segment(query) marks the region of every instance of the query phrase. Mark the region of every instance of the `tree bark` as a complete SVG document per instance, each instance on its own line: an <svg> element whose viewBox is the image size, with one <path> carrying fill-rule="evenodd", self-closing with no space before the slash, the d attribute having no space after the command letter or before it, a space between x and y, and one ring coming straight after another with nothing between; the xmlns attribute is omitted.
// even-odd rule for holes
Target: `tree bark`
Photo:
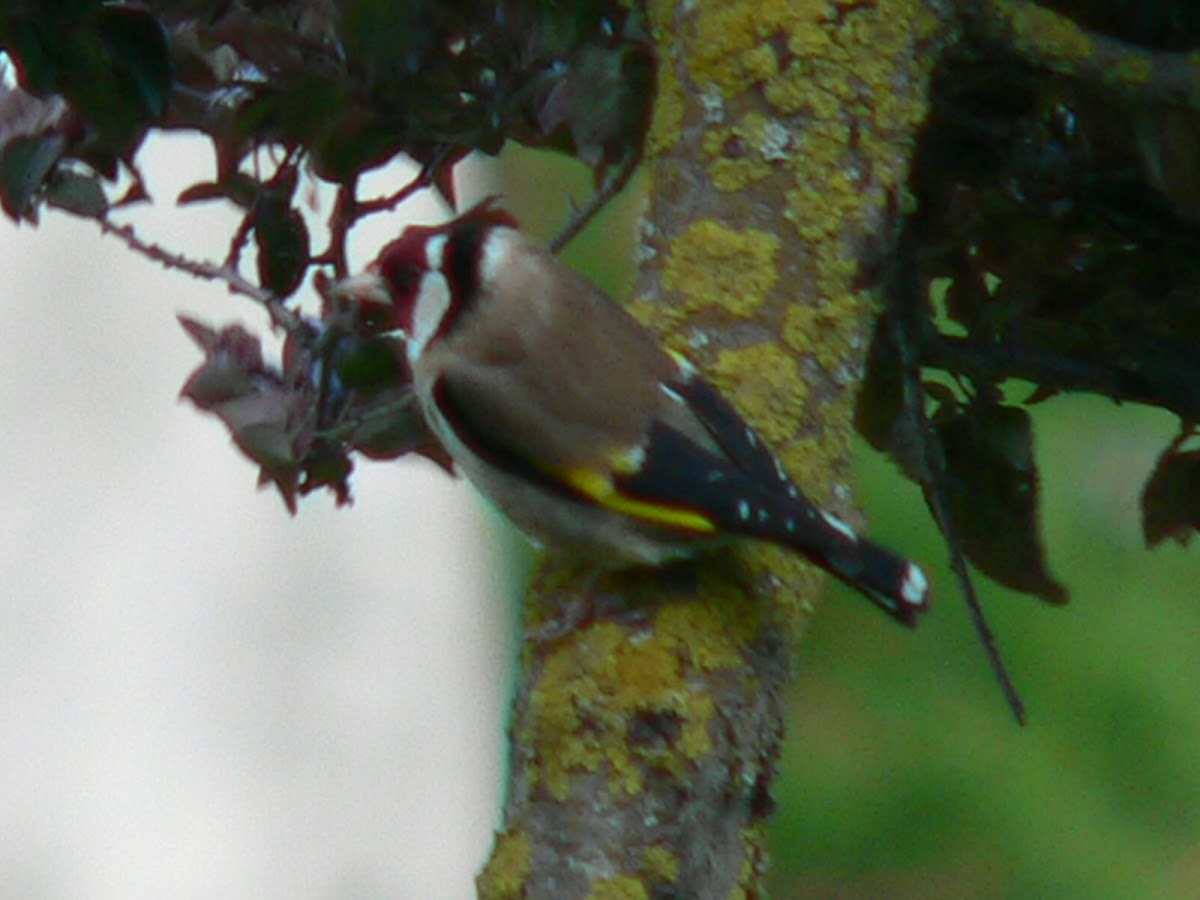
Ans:
<svg viewBox="0 0 1200 900"><path fill-rule="evenodd" d="M635 314L698 364L761 432L814 501L844 511L854 389L862 370L873 300L869 282L889 246L917 129L926 115L929 77L948 29L949 13L936 0L880 0L876 4L676 0L648 4L659 59L658 94L647 150L650 200L640 235L641 269L632 304ZM559 641L527 645L513 708L509 781L502 830L477 887L482 898L656 897L761 897L767 863L766 832L794 647L820 588L820 572L793 556L765 547L739 546L686 567L590 580L550 562L539 574L527 610L531 627L588 593L619 598L619 612L595 617Z"/></svg>

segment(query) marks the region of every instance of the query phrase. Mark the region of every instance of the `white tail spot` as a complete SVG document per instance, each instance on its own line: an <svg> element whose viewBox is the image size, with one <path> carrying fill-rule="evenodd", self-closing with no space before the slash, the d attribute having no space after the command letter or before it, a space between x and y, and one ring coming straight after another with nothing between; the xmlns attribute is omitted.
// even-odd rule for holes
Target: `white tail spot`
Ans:
<svg viewBox="0 0 1200 900"><path fill-rule="evenodd" d="M819 513L826 523L849 540L856 543L859 539L857 534L848 524L834 516L822 510Z"/></svg>
<svg viewBox="0 0 1200 900"><path fill-rule="evenodd" d="M927 597L929 585L927 577L917 565L909 563L906 567L900 586L900 597L907 605L919 607L925 605Z"/></svg>

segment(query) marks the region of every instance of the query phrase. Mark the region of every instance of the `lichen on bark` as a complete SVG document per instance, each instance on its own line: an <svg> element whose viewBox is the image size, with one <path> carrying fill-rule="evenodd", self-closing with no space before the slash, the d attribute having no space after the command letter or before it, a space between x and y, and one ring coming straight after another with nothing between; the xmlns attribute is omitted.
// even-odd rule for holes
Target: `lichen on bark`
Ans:
<svg viewBox="0 0 1200 900"><path fill-rule="evenodd" d="M946 13L927 0L899 0L840 8L826 2L651 0L646 11L659 54L658 97L648 139L649 204L641 233L643 263L630 307L670 345L686 352L762 432L815 499L836 505L847 472L852 390L862 363L874 300L859 278L891 226L889 212L904 181ZM620 595L625 612L578 629L557 643L527 647L514 711L509 791L498 849L527 840L532 862L520 887L495 859L479 880L480 894L491 897L621 896L760 897L767 856L765 838L793 649L821 585L817 569L771 548L741 546L667 573L630 573L584 582L550 562L534 583L533 617L577 599L580 590Z"/></svg>

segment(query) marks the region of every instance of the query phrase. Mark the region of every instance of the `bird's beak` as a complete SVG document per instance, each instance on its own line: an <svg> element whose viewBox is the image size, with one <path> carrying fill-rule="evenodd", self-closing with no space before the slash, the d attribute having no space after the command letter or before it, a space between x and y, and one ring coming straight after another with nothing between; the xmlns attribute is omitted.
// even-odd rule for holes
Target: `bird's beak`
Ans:
<svg viewBox="0 0 1200 900"><path fill-rule="evenodd" d="M335 298L364 303L391 306L392 300L385 281L377 272L368 269L364 272L335 281L330 285L330 293Z"/></svg>

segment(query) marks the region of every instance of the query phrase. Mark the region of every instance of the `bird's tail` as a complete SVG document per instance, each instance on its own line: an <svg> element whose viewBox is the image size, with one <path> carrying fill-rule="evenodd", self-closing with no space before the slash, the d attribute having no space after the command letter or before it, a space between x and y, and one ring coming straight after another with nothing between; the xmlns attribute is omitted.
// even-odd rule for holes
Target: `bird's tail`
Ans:
<svg viewBox="0 0 1200 900"><path fill-rule="evenodd" d="M852 547L837 552L825 559L827 569L845 583L862 593L894 619L910 627L917 624L918 617L929 608L929 579L918 565L867 539L859 538Z"/></svg>
<svg viewBox="0 0 1200 900"><path fill-rule="evenodd" d="M745 517L739 514L738 531L749 536L770 541L795 550L863 594L895 620L914 627L919 616L929 607L930 581L919 566L888 549L861 536L848 524L817 507L797 491L788 500L775 496L759 496L759 503L747 502Z"/></svg>

